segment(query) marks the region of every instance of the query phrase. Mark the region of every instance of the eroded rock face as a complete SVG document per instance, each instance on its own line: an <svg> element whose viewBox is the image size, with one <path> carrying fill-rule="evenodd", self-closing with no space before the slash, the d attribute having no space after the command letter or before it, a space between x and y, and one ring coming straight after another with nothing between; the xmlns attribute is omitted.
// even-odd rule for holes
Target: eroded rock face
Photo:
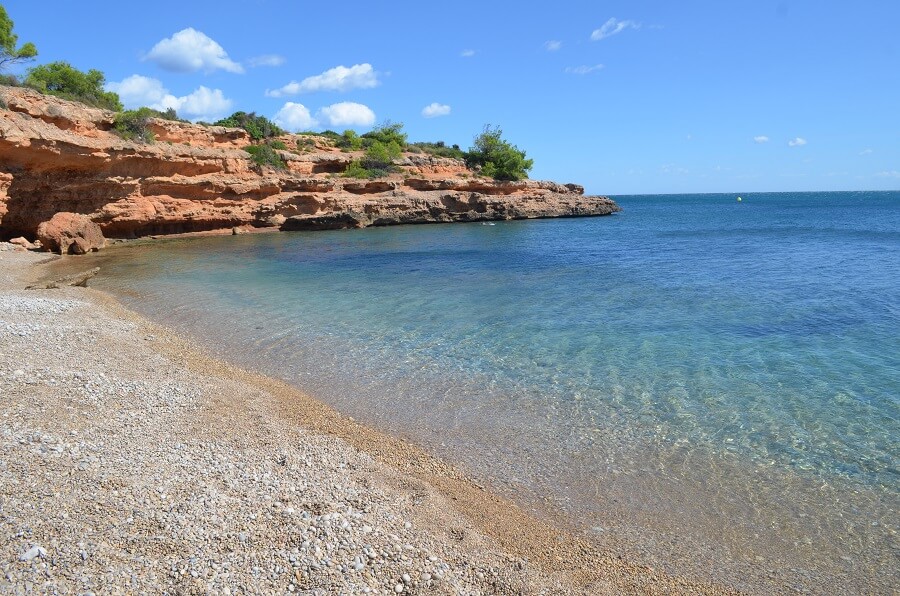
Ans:
<svg viewBox="0 0 900 596"><path fill-rule="evenodd" d="M380 180L355 180L339 177L350 161L361 156L362 152L342 152L323 140L289 134L280 139L291 151L280 151L288 169L281 171L255 166L243 148L251 142L244 130L158 120L150 121L157 142L146 144L123 140L113 132L114 114L24 89L0 86L0 133L0 240L20 236L34 240L43 221L47 238L58 237L51 249L87 252L103 244L84 224L85 220L97 225L102 237L117 238L250 227L292 229L326 229L375 225L609 214L619 209L608 198L583 196L583 187L538 181L497 182L472 174L461 161L422 154L406 154L399 162L401 172ZM61 235L76 228L82 231L69 236Z"/></svg>
<svg viewBox="0 0 900 596"><path fill-rule="evenodd" d="M58 212L48 221L40 223L35 233L45 249L65 254L83 254L103 248L106 242L100 227L85 215L66 212Z"/></svg>

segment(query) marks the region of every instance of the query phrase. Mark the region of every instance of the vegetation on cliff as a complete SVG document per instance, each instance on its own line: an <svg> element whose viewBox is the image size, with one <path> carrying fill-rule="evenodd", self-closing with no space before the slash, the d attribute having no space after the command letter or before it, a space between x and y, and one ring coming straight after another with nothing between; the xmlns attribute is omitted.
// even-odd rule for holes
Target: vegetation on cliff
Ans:
<svg viewBox="0 0 900 596"><path fill-rule="evenodd" d="M118 112L123 110L123 106L116 93L104 90L105 76L100 70L92 69L85 73L73 67L68 62L58 61L31 68L24 82L25 85L43 93L80 102L92 106L107 109Z"/></svg>
<svg viewBox="0 0 900 596"><path fill-rule="evenodd" d="M155 137L149 126L151 119L156 118L174 121L180 121L175 110L171 107L164 112L145 107L134 110L129 110L117 114L114 124L115 131L124 139L150 143L155 142Z"/></svg>
<svg viewBox="0 0 900 596"><path fill-rule="evenodd" d="M0 72L6 67L13 64L30 60L37 56L37 49L33 43L28 42L17 48L18 40L18 36L13 33L13 29L14 23L9 17L4 7L0 4Z"/></svg>
<svg viewBox="0 0 900 596"><path fill-rule="evenodd" d="M482 133L475 138L474 144L465 157L466 164L471 168L480 168L481 174L499 180L506 180L513 181L528 178L528 172L533 166L533 160L526 158L526 153L502 138L502 129L486 125Z"/></svg>
<svg viewBox="0 0 900 596"><path fill-rule="evenodd" d="M286 145L279 141L270 141L257 145L250 145L244 149L251 155L251 159L257 166L268 166L280 170L288 169L284 161L276 150L286 150Z"/></svg>
<svg viewBox="0 0 900 596"><path fill-rule="evenodd" d="M248 132L251 138L257 141L285 134L285 131L268 119L263 116L259 116L253 112L248 113L239 111L226 118L215 122L213 125L236 128L241 128Z"/></svg>

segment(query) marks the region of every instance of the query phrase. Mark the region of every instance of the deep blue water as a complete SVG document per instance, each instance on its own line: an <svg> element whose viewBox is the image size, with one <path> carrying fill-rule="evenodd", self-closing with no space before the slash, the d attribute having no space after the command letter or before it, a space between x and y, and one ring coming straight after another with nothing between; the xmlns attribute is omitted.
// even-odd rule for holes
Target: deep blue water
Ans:
<svg viewBox="0 0 900 596"><path fill-rule="evenodd" d="M549 498L557 507L642 552L640 535L669 536L677 526L699 542L722 540L737 561L743 549L757 557L783 549L785 559L808 548L805 569L847 564L849 573L897 579L884 565L897 562L896 518L900 482L900 200L899 192L785 193L734 195L682 195L615 197L624 211L611 217L408 227L178 240L112 251L102 284L141 312L188 330L233 360L290 380L354 416L416 440L530 502ZM862 546L819 547L848 531L869 524ZM779 537L764 534L777 523Z"/></svg>

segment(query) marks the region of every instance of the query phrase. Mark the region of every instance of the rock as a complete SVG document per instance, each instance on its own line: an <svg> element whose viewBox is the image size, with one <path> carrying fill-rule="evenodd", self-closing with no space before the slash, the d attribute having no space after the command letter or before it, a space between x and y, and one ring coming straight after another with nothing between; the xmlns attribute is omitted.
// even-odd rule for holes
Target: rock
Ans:
<svg viewBox="0 0 900 596"><path fill-rule="evenodd" d="M86 287L87 281L96 275L100 270L99 266L90 270L66 276L47 282L27 286L25 289L56 289L67 286Z"/></svg>
<svg viewBox="0 0 900 596"><path fill-rule="evenodd" d="M58 212L51 219L40 224L37 229L38 238L45 249L58 252L62 254L85 254L92 251L97 251L105 246L105 239L99 226L85 215L67 212Z"/></svg>
<svg viewBox="0 0 900 596"><path fill-rule="evenodd" d="M23 553L19 556L19 560L25 562L31 561L37 557L46 558L47 552L42 546L35 545Z"/></svg>
<svg viewBox="0 0 900 596"><path fill-rule="evenodd" d="M369 223L365 218L355 214L347 213L336 214L316 217L302 216L296 216L287 218L280 228L283 231L296 231L329 230L366 227Z"/></svg>
<svg viewBox="0 0 900 596"><path fill-rule="evenodd" d="M17 237L10 240L9 241L11 244L20 246L27 250L33 250L39 247L22 237Z"/></svg>

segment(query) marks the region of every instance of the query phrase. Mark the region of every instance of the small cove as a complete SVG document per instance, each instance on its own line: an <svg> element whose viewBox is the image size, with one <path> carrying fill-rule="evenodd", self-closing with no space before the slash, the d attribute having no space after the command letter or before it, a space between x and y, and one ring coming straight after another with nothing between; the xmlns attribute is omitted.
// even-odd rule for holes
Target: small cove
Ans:
<svg viewBox="0 0 900 596"><path fill-rule="evenodd" d="M89 258L104 268L95 285L119 297L130 308L189 334L224 358L286 380L366 423L414 440L539 512L573 525L611 549L677 572L725 579L740 588L761 592L768 582L820 592L827 586L884 593L896 585L900 376L900 193L776 193L745 196L739 205L732 195L617 197L625 212L605 218L398 227L349 231L180 239L116 248Z"/></svg>

